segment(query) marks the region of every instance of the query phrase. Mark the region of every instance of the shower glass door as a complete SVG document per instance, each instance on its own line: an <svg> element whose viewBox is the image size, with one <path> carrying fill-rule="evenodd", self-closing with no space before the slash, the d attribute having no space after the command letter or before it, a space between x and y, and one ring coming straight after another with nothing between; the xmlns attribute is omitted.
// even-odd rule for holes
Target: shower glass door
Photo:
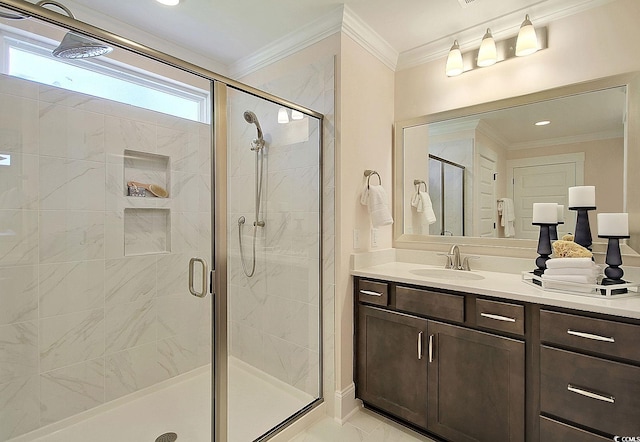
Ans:
<svg viewBox="0 0 640 442"><path fill-rule="evenodd" d="M0 211L0 441L85 441L170 441L174 432L179 441L207 442L211 440L211 351L212 297L197 298L189 294L187 269L190 257L211 257L211 81L119 48L100 58L61 60L50 55L68 30L31 18L22 20L0 19Z"/></svg>
<svg viewBox="0 0 640 442"><path fill-rule="evenodd" d="M227 155L225 168L227 187L226 195L227 321L228 440L241 442L257 440L273 434L288 421L318 401L321 396L321 298L320 294L321 276L320 120L236 89L227 88L226 133Z"/></svg>

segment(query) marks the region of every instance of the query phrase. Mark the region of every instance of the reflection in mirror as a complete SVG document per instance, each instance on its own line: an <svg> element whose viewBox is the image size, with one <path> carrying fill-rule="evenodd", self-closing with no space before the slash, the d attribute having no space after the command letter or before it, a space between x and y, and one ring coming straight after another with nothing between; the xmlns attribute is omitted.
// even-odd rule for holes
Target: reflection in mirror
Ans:
<svg viewBox="0 0 640 442"><path fill-rule="evenodd" d="M579 185L595 185L598 213L626 211L624 199L625 167L625 120L627 104L626 86L622 85L547 100L479 113L461 110L458 117L441 119L427 117L397 124L396 130L401 130L402 146L401 170L402 194L402 235L446 235L496 238L536 239L539 232L531 224L533 202L553 202L564 205L565 224L559 226L559 236L575 229L575 213L567 209L567 188ZM417 216L411 200L416 191L413 180L423 180L429 183L429 193L436 215L436 222L426 225L424 217ZM441 176L442 168L433 166L431 155L448 164L456 164L461 176L450 182ZM457 223L445 212L447 207L457 207L458 216L464 212L464 217ZM446 187L458 182L458 192L447 193ZM444 195L441 186L435 184L445 182ZM598 234L592 227L595 241Z"/></svg>

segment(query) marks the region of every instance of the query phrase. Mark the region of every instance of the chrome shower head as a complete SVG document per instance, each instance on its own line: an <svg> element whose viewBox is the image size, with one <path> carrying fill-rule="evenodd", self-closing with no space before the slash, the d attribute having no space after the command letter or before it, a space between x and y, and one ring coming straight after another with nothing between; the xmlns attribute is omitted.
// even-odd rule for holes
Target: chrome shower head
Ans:
<svg viewBox="0 0 640 442"><path fill-rule="evenodd" d="M255 124L257 131L257 139L254 140L252 144L252 150L258 150L264 146L264 142L262 130L260 124L256 115L251 111L246 110L243 115L246 122L250 124Z"/></svg>
<svg viewBox="0 0 640 442"><path fill-rule="evenodd" d="M52 51L52 55L59 58L72 59L94 57L107 54L113 50L110 46L91 38L72 32L68 32L58 47ZM75 19L74 15L67 7L56 1L52 0L41 0L34 5L42 7L49 5L60 9L71 18ZM5 13L0 10L0 17L5 18L18 20L30 18L30 16L26 15Z"/></svg>

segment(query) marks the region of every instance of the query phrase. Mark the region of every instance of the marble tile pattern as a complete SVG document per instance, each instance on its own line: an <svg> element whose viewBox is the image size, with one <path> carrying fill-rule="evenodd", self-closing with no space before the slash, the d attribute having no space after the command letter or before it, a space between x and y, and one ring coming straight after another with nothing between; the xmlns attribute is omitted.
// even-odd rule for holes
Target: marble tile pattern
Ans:
<svg viewBox="0 0 640 442"><path fill-rule="evenodd" d="M312 396L323 394L329 407L333 407L334 383L333 343L334 337L334 245L335 241L334 124L334 58L330 57L286 74L259 88L321 112L326 117L322 128L313 117L281 126L276 123L278 107L239 93L230 94L228 171L229 175L228 253L229 257L228 270L230 309L230 348L233 356ZM242 270L238 242L238 218L243 215L249 221L242 230L245 263L250 265L252 233L250 226L254 217L255 155L249 148L249 141L255 137L255 128L244 121L241 114L246 110L252 110L259 117L267 143L264 162L264 186L261 212L266 223L265 229L258 229L256 241L256 275L247 279ZM320 341L323 345L323 371L325 391L319 392ZM321 134L323 142L322 148L323 168L321 172L317 144ZM319 326L322 319L323 336Z"/></svg>
<svg viewBox="0 0 640 442"><path fill-rule="evenodd" d="M0 441L5 441L210 363L211 351L211 298L199 299L190 295L187 288L187 263L192 256L211 258L211 126L11 77L0 75L0 155L11 155L11 166L0 166ZM127 197L126 183L128 179L158 181L170 192L168 199ZM138 155L147 161L130 160Z"/></svg>

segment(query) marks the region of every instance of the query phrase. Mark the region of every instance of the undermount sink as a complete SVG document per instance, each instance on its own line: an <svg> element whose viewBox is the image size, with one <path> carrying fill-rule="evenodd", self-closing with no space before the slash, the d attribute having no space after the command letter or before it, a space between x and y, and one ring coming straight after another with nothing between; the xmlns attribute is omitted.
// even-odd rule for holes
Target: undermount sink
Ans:
<svg viewBox="0 0 640 442"><path fill-rule="evenodd" d="M421 268L417 269L413 269L408 271L415 275L438 279L451 280L480 280L485 279L484 276L469 271L448 269Z"/></svg>

